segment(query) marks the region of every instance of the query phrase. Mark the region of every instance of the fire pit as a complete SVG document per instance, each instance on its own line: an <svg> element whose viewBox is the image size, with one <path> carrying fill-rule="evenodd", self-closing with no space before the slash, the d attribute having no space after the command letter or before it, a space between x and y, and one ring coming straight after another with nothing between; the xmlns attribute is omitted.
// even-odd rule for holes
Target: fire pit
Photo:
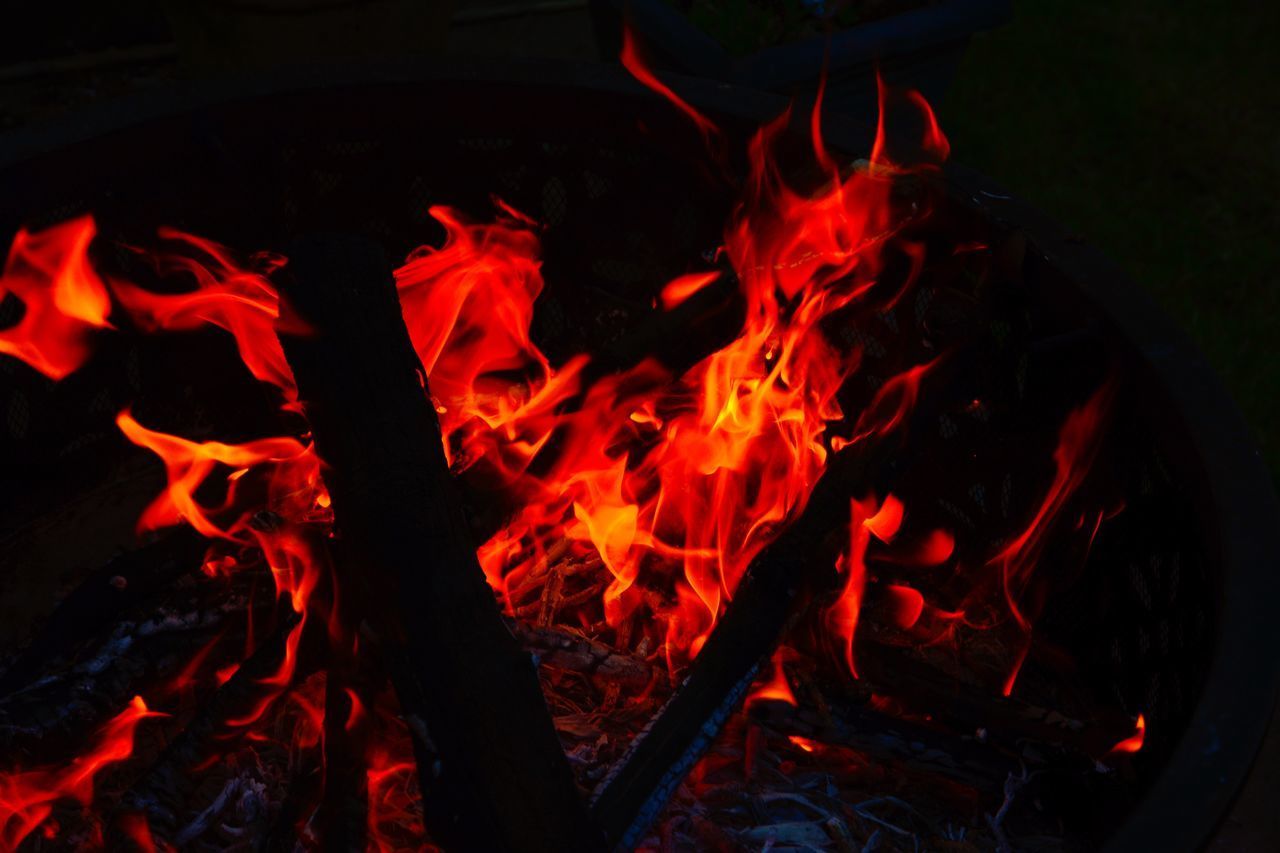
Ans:
<svg viewBox="0 0 1280 853"><path fill-rule="evenodd" d="M826 117L815 146L807 106L765 127L786 105L766 96L683 81L664 99L602 71L550 66L463 73L402 69L320 82L304 78L134 103L50 136L17 140L5 160L5 234L15 234L0 312L4 400L6 662L0 681L0 836L6 846L291 849L298 843L342 848L661 849L1195 849L1247 770L1272 704L1276 663L1255 651L1273 581L1275 499L1229 402L1188 347L1102 259L977 176L939 168L947 143L920 99L886 92L885 133Z"/></svg>

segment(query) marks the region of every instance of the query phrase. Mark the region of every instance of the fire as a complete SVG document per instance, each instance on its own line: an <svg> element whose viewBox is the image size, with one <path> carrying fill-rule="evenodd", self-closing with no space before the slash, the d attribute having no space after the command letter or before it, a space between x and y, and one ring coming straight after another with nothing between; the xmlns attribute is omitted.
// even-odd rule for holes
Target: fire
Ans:
<svg viewBox="0 0 1280 853"><path fill-rule="evenodd" d="M130 704L102 728L95 742L90 748L67 764L22 771L0 772L0 846L13 850L49 817L56 802L66 799L72 799L87 807L93 799L94 779L104 769L129 758L132 754L135 730L142 720L165 715L150 711L141 697L134 697Z"/></svg>
<svg viewBox="0 0 1280 853"><path fill-rule="evenodd" d="M1028 526L992 559L991 563L999 569L1003 588L1010 612L1023 631L1030 631L1031 624L1018 601L1019 595L1028 583L1046 543L1047 537L1058 515L1085 478L1100 446L1103 433L1101 426L1114 394L1114 386L1107 384L1097 391L1084 405L1070 413L1060 430L1058 444L1054 452L1055 476L1038 509Z"/></svg>
<svg viewBox="0 0 1280 853"><path fill-rule="evenodd" d="M872 535L883 542L891 541L896 534L903 518L903 507L898 499L890 495L880 504L873 498L851 501L848 550L842 554L837 563L837 570L844 578L844 585L836 601L826 612L827 624L833 635L841 644L844 662L854 678L858 678L854 655L854 640L862 608L867 579L866 555Z"/></svg>
<svg viewBox="0 0 1280 853"><path fill-rule="evenodd" d="M659 299L664 310L672 310L720 278L720 274L717 270L711 272L691 273L677 278L668 283L660 292Z"/></svg>
<svg viewBox="0 0 1280 853"><path fill-rule="evenodd" d="M785 660L792 652L788 647L780 645L771 657L772 673L770 680L751 693L744 702L744 707L749 707L755 702L772 700L784 702L796 707L798 703L788 681L784 667Z"/></svg>
<svg viewBox="0 0 1280 853"><path fill-rule="evenodd" d="M17 324L0 332L0 352L20 359L53 380L61 379L81 366L90 355L90 339L94 330L109 327L110 301L104 283L91 266L88 251L97 231L92 217L84 216L35 233L20 230L13 239L0 282L0 300L11 294L23 303L23 314Z"/></svg>
<svg viewBox="0 0 1280 853"><path fill-rule="evenodd" d="M145 428L126 410L117 417L117 425L130 441L155 453L164 461L169 481L167 489L147 507L139 521L140 530L154 530L184 521L209 538L231 538L244 527L245 516L241 515L224 528L213 519L237 507L235 493L244 473L255 467L272 467L276 469L275 483L277 490L289 495L318 483L318 461L308 447L289 437L268 438L237 445L209 442L200 443ZM196 500L195 493L220 465L232 469L227 477L227 497L222 506L210 509L203 506Z"/></svg>
<svg viewBox="0 0 1280 853"><path fill-rule="evenodd" d="M1139 752L1144 745L1146 726L1144 715L1140 713L1137 718L1133 735L1115 744L1109 754L1131 754Z"/></svg>
<svg viewBox="0 0 1280 853"><path fill-rule="evenodd" d="M905 98L924 117L923 166L899 166L884 150L883 106L891 92L881 83L881 123L869 166L843 170L820 139L820 97L811 117L813 155L826 179L818 189L788 186L775 163L789 113L760 129L748 144L749 169L713 270L687 273L661 287L653 304L668 312L721 279L735 282L745 317L733 340L676 376L653 359L588 382L588 354L554 364L529 333L543 284L538 225L506 204L490 223L477 223L445 206L429 209L446 234L441 245L416 249L394 273L404 319L439 412L444 448L452 469L498 491L516 509L477 552L487 580L507 606L511 589L558 558L598 558L598 589L569 616L665 661L673 675L699 653L750 564L801 511L833 453L861 453L863 444L903 429L938 358L887 378L861 411L846 411L837 397L863 365L860 349L832 342L825 326L853 306L885 311L912 285L924 263L924 247L901 238L908 221L929 213L898 210L890 196L900 175L942 162L949 146L925 100L913 93ZM126 409L115 421L127 439L161 457L168 482L138 521L148 531L184 522L206 537L262 553L280 596L296 615L278 671L262 680L254 709L226 723L246 737L266 738L264 720L287 703L299 718L293 746L313 750L324 732L324 703L310 686L295 684L303 632L326 625L333 648L356 648L337 620L338 594L325 543L333 528L320 460L306 435L275 435L235 444L192 440L145 427ZM268 254L243 262L217 243L170 229L160 231L166 250L147 254L162 276L184 282L183 293L158 293L124 281L103 282L87 260L94 222L86 217L36 234L18 233L0 286L27 306L20 324L0 334L0 349L59 379L84 362L92 329L106 328L113 294L122 313L141 332L176 332L212 325L233 335L241 360L254 377L279 389L289 409L299 409L296 388L275 333L306 333L270 282L287 260ZM851 501L848 545L836 564L842 587L822 616L848 670L856 678L855 639L876 561L911 567L942 566L955 556L956 538L947 530L902 533L908 507L895 494L868 495ZM1105 389L1066 419L1054 457L1056 477L1029 525L991 560L1010 612L1030 644L1030 615L1021 601L1052 527L1094 460L1111 392ZM95 771L131 754L133 727L150 713L140 698L106 728L99 744L65 768L0 776L0 834L14 845L44 822L57 798L90 802ZM409 749L388 736L371 744L365 756L371 847L400 850L395 829L413 822L413 768ZM907 583L884 583L869 600L887 600L892 624L919 635L930 621L952 625L965 615L936 609ZM631 73L688 115L709 142L722 140L719 129L644 68L628 34L622 60ZM777 649L769 677L749 698L798 704L784 668L789 649ZM350 690L346 729L376 729L386 715ZM892 243L912 264L905 284L883 292L884 249ZM192 683L212 643L174 681L174 691ZM205 562L210 575L236 571L237 558L221 555ZM1114 750L1138 750L1146 724L1140 715L1137 733ZM790 742L810 753L816 744L793 735ZM234 664L214 674L220 684L237 671ZM272 523L252 523L266 510Z"/></svg>
<svg viewBox="0 0 1280 853"><path fill-rule="evenodd" d="M242 362L256 378L280 388L291 402L296 395L291 374L275 333L276 327L293 334L305 334L305 326L287 314L282 318L278 293L267 277L285 262L278 256L261 254L254 259L254 266L246 266L234 259L230 251L217 243L170 228L161 228L158 236L177 248L147 255L162 275L194 283L194 290L177 294L154 293L126 281L111 281L112 292L142 331L190 331L211 324L233 334Z"/></svg>
<svg viewBox="0 0 1280 853"><path fill-rule="evenodd" d="M787 739L806 753L813 753L820 749L822 745L818 742L801 736L791 735Z"/></svg>

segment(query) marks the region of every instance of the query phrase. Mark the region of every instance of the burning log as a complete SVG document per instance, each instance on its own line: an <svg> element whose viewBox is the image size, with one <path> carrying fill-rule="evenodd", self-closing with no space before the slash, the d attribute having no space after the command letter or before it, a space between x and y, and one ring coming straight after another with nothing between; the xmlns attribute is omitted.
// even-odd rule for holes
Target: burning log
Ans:
<svg viewBox="0 0 1280 853"><path fill-rule="evenodd" d="M541 694L534 668L505 624L482 574L449 478L438 422L427 395L425 377L406 332L390 271L380 249L362 239L319 236L299 243L289 252L291 280L282 284L282 295L316 333L314 337L281 336L319 452L329 466L324 477L332 495L336 530L345 554L338 585L345 590L363 581L362 595L379 618L385 643L404 648L409 666L390 668L405 711L424 720L440 762L419 767L430 831L437 842L456 849L525 849L586 850L598 847Z"/></svg>

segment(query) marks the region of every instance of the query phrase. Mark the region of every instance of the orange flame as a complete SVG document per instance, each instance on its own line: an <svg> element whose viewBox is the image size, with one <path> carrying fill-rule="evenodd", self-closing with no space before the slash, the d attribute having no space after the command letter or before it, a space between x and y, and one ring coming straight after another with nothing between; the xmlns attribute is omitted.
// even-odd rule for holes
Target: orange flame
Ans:
<svg viewBox="0 0 1280 853"><path fill-rule="evenodd" d="M61 379L78 368L89 356L91 332L95 329L109 327L110 300L103 282L90 265L88 249L97 231L93 218L86 216L65 222L36 233L20 230L13 239L0 282L0 300L10 293L24 304L24 312L17 324L0 332L0 352L20 359L53 380Z"/></svg>
<svg viewBox="0 0 1280 853"><path fill-rule="evenodd" d="M1131 754L1139 752L1144 745L1146 725L1144 715L1140 713L1136 721L1134 734L1115 744L1110 751L1111 754Z"/></svg>
<svg viewBox="0 0 1280 853"><path fill-rule="evenodd" d="M756 702L772 700L784 702L794 707L798 705L796 698L789 684L784 667L785 657L792 652L788 647L779 645L771 657L772 671L771 679L747 696L743 708L748 708Z"/></svg>
<svg viewBox="0 0 1280 853"><path fill-rule="evenodd" d="M0 846L13 850L50 815L54 804L61 799L74 799L86 807L92 801L94 780L98 773L107 767L125 760L132 755L135 729L142 720L165 715L149 710L141 697L135 697L125 709L103 727L95 744L68 764L23 771L0 772Z"/></svg>

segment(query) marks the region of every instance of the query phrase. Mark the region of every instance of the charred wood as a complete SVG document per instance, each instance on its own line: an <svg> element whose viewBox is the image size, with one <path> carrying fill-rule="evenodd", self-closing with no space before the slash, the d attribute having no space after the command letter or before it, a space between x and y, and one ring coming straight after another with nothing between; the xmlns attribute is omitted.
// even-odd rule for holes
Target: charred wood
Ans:
<svg viewBox="0 0 1280 853"><path fill-rule="evenodd" d="M281 336L319 452L328 466L324 476L332 496L336 532L346 555L339 584L361 584L385 642L404 648L406 666L390 668L405 711L425 722L441 760L419 768L434 841L455 849L587 851L598 846L539 689L535 669L503 621L477 561L444 459L439 425L426 388L426 378L405 329L390 268L377 245L352 237L319 236L296 243L281 288L284 299L316 333L308 337Z"/></svg>
<svg viewBox="0 0 1280 853"><path fill-rule="evenodd" d="M241 626L251 610L258 618L266 618L268 607L254 605L248 591L254 579L244 576L228 587L220 583L198 584L192 592L195 603L168 601L149 615L137 616L114 624L96 644L88 644L69 660L56 656L50 663L51 671L33 683L0 698L0 749L7 754L44 754L94 728L121 708L131 696L149 692L151 687L166 680L193 655L225 633Z"/></svg>
<svg viewBox="0 0 1280 853"><path fill-rule="evenodd" d="M114 558L94 572L59 604L30 643L0 675L0 695L6 695L30 684L47 671L50 663L103 632L126 611L161 591L184 573L196 570L208 543L190 528L184 526L166 532L153 542Z"/></svg>
<svg viewBox="0 0 1280 853"><path fill-rule="evenodd" d="M798 735L826 745L850 748L873 759L904 767L911 771L943 776L988 793L998 790L1009 774L1018 772L1018 763L976 740L950 736L907 721L900 720L871 711L843 707L835 714L821 714L811 709L794 707L784 702L770 700L753 703L748 713L749 718L787 736Z"/></svg>
<svg viewBox="0 0 1280 853"><path fill-rule="evenodd" d="M260 682L276 673L285 658L289 636L297 621L296 617L284 620L215 692L123 797L118 807L119 813L142 813L147 817L153 831L162 838L174 838L181 828L180 824L197 781L194 770L212 757L218 747L214 738L226 728L228 721L254 712L264 688ZM300 652L306 652L306 643L300 643Z"/></svg>
<svg viewBox="0 0 1280 853"><path fill-rule="evenodd" d="M1133 721L1118 711L1099 708L1090 719L1080 719L1058 711L980 689L936 668L901 647L879 643L863 657L859 664L859 675L878 692L896 698L911 708L976 732L980 729L1012 745L1024 741L1064 748L1092 761L1101 757L1116 743L1133 734Z"/></svg>

